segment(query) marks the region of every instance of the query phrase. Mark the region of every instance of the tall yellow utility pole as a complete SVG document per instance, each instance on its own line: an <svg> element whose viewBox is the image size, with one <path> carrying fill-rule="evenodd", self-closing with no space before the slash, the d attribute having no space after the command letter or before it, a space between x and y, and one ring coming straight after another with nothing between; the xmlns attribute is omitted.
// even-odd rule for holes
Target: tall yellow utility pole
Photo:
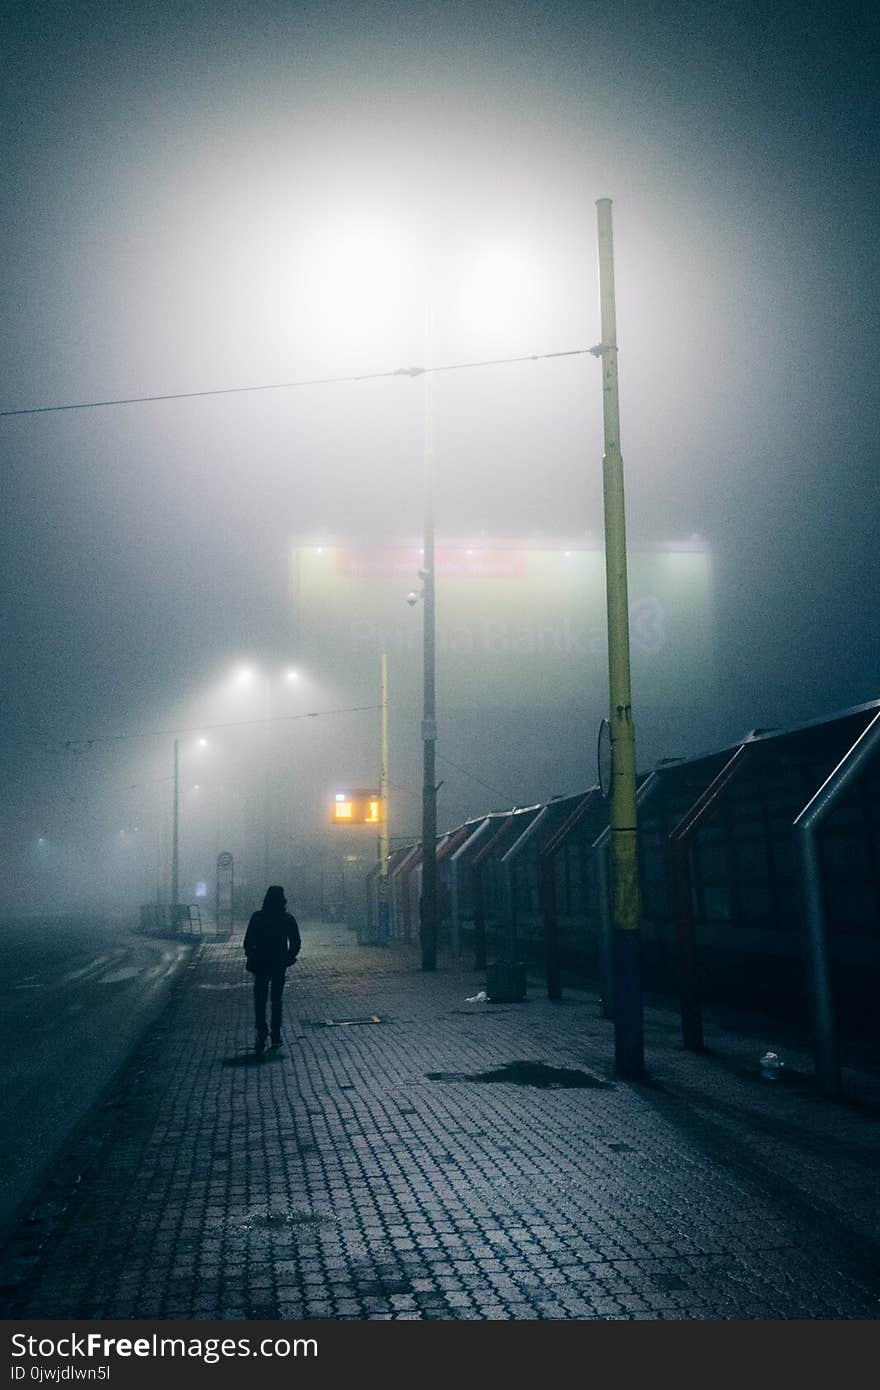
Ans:
<svg viewBox="0 0 880 1390"><path fill-rule="evenodd" d="M379 945L385 944L389 936L389 862L388 785L388 670L387 655L383 653L381 660L381 747L379 800L380 823L378 845L379 866L378 885L377 941Z"/></svg>
<svg viewBox="0 0 880 1390"><path fill-rule="evenodd" d="M617 345L611 199L597 200L601 342L593 352L601 358L603 375L604 450L603 468L611 747L612 755L610 814L614 961L615 1068L620 1076L634 1079L644 1075L643 1011L641 985L635 742L632 712L623 464L620 442Z"/></svg>

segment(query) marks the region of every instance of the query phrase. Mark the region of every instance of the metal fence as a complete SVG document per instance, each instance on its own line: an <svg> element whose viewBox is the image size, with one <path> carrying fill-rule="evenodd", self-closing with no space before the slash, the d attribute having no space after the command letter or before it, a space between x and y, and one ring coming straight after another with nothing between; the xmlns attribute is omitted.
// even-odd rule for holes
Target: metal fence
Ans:
<svg viewBox="0 0 880 1390"><path fill-rule="evenodd" d="M639 853L643 971L648 989L681 996L686 1045L700 1046L700 1002L707 997L772 1011L803 1013L824 967L815 951L825 948L826 989L847 1029L877 1037L880 993L880 760L872 755L880 742L880 700L797 728L752 731L738 744L690 759L661 761L639 784ZM518 958L600 986L609 1012L613 1006L608 958L607 803L598 787L542 805L490 812L438 837L438 878L448 909L441 923L441 945L482 965L487 959ZM421 849L414 845L397 849L391 859L391 937L417 940ZM822 790L822 806L805 830L803 817Z"/></svg>

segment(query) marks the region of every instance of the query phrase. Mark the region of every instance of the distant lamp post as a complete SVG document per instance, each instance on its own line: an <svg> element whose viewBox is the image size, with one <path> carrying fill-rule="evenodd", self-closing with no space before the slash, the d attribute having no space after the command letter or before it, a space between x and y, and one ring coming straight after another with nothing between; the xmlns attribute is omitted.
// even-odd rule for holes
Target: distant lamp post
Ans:
<svg viewBox="0 0 880 1390"><path fill-rule="evenodd" d="M291 691L301 688L303 673L294 666L278 667L275 672L247 663L236 668L233 677L236 684L244 688L252 687L262 691L262 741L263 819L263 873L267 887L279 866L273 862L272 726L275 721L279 702L284 707L283 691L286 686ZM309 680L309 673L305 672L305 680Z"/></svg>
<svg viewBox="0 0 880 1390"><path fill-rule="evenodd" d="M258 671L254 666L246 663L239 666L235 673L234 680L239 686L250 687L260 676L263 696L262 733L263 828L263 874L267 887L270 882L271 859L270 848L270 829L271 807L270 780L270 732L271 710L271 679L268 673Z"/></svg>

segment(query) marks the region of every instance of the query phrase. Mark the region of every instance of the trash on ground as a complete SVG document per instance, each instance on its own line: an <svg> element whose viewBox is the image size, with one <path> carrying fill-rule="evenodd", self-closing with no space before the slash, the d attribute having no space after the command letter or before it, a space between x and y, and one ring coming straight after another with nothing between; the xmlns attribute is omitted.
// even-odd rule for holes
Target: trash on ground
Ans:
<svg viewBox="0 0 880 1390"><path fill-rule="evenodd" d="M472 1002L487 1002L488 997L485 990L481 990L473 996L466 998L465 1002L471 1003Z"/></svg>
<svg viewBox="0 0 880 1390"><path fill-rule="evenodd" d="M344 1019L327 1019L323 1021L324 1026L333 1027L342 1027L369 1024L378 1024L382 1022L381 1016L373 1015L368 1017Z"/></svg>
<svg viewBox="0 0 880 1390"><path fill-rule="evenodd" d="M785 1064L776 1052L768 1051L760 1058L760 1068L762 1078L772 1081L778 1081Z"/></svg>

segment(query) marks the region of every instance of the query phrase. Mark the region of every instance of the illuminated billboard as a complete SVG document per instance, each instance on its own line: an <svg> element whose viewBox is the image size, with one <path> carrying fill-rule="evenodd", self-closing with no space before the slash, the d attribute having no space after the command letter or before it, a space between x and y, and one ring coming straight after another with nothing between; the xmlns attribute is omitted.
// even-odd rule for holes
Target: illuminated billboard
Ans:
<svg viewBox="0 0 880 1390"><path fill-rule="evenodd" d="M436 644L438 701L447 707L561 710L590 703L603 713L607 698L604 552L600 547L539 545L522 541L475 543L438 541L436 553ZM416 544L296 546L292 570L297 645L303 656L351 691L374 688L380 653L388 652L397 698L416 699L422 676L421 553ZM713 649L710 556L704 544L696 540L629 554L629 593L634 697L639 705L675 707L685 690L712 677Z"/></svg>

